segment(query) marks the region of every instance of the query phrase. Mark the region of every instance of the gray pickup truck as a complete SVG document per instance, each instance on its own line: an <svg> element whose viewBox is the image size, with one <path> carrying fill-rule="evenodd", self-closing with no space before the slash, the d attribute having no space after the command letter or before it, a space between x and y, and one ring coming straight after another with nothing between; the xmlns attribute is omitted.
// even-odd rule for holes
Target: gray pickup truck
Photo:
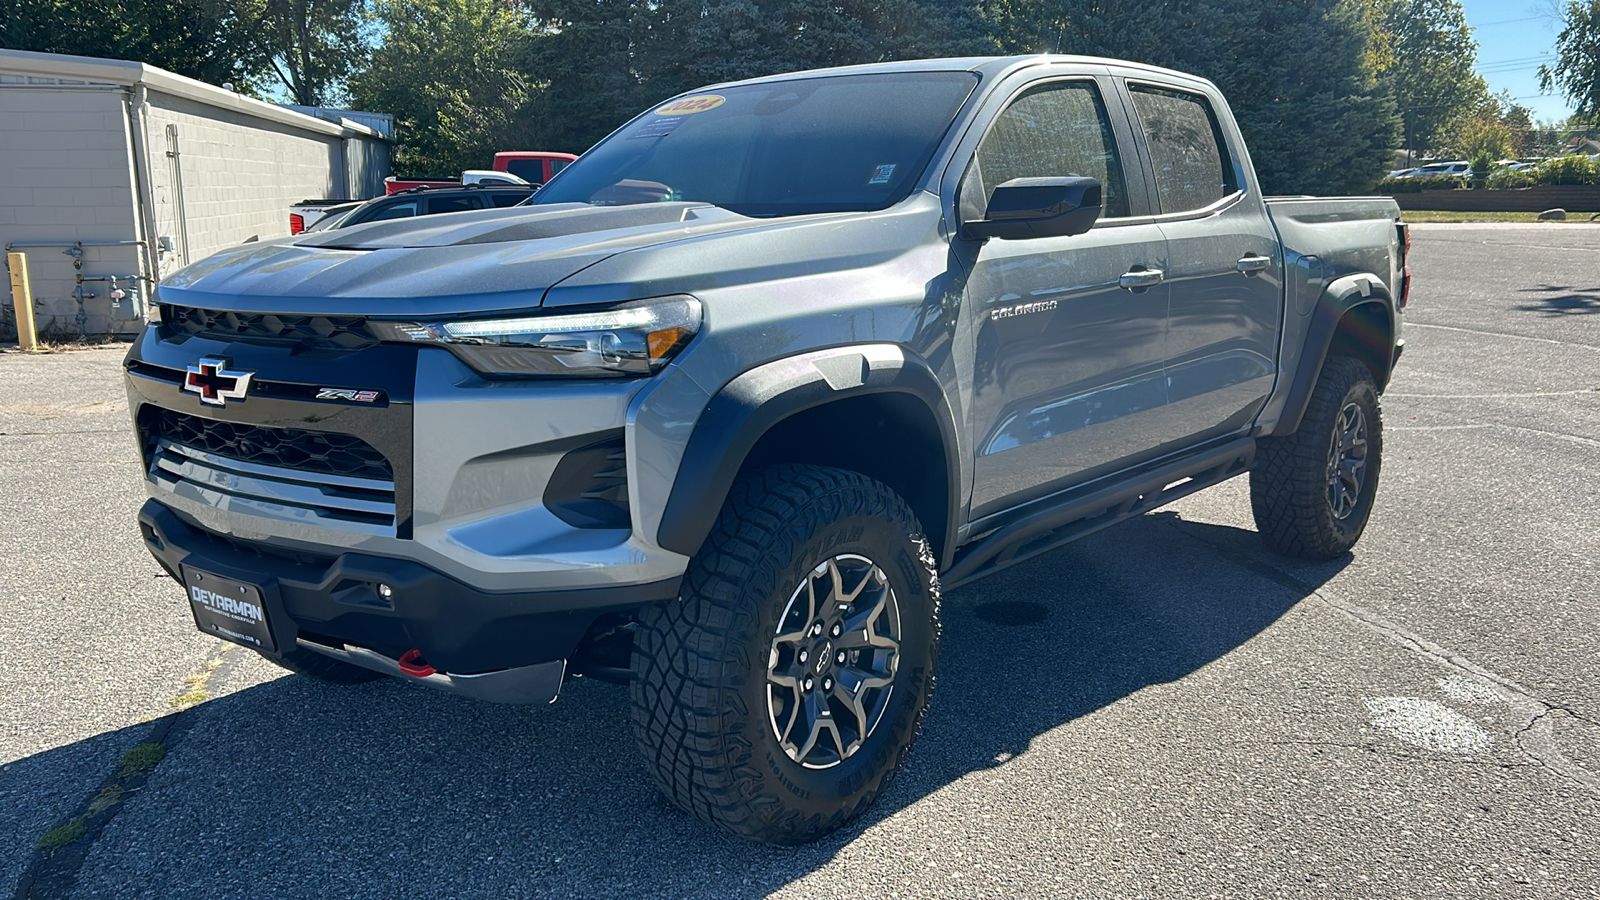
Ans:
<svg viewBox="0 0 1600 900"><path fill-rule="evenodd" d="M371 224L237 247L183 269L159 287L160 315L126 357L127 385L151 494L138 519L150 551L185 588L198 627L308 675L344 683L385 674L484 700L548 703L572 676L627 683L637 743L664 793L697 817L772 844L809 841L847 822L882 791L907 756L933 689L941 593L1247 471L1255 519L1268 546L1306 558L1335 558L1358 541L1372 509L1382 456L1378 399L1400 354L1407 234L1390 199L1263 198L1239 131L1216 87L1197 77L1108 59L1035 57L920 61L793 74L704 88L643 112L559 174L525 207Z"/></svg>

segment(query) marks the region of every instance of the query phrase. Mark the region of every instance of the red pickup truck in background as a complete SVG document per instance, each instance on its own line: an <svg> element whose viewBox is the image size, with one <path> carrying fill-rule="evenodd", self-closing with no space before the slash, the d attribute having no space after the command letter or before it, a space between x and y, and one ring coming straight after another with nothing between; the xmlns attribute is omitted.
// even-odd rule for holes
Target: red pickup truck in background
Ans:
<svg viewBox="0 0 1600 900"><path fill-rule="evenodd" d="M542 185L577 157L572 154L547 151L501 151L494 156L493 171L508 173L534 185ZM451 181L434 179L400 178L391 176L385 180L387 194L392 194L419 187L440 187L463 183L467 180Z"/></svg>

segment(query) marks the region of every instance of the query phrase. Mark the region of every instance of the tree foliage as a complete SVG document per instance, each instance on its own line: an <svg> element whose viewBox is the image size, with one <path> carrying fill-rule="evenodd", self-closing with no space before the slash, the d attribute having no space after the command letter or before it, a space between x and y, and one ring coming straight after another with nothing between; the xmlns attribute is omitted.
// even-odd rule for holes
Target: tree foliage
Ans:
<svg viewBox="0 0 1600 900"><path fill-rule="evenodd" d="M244 93L263 97L279 84L295 104L323 105L343 99L343 80L363 59L366 47L362 34L366 0L0 0L0 47L137 61L216 85L229 84Z"/></svg>
<svg viewBox="0 0 1600 900"><path fill-rule="evenodd" d="M519 8L496 0L378 0L374 8L375 23L385 36L365 66L349 80L352 101L361 108L394 114L400 139L396 161L396 170L419 175L450 176L470 168L488 168L495 150L522 148L522 112L533 93L534 83L518 66L537 33L534 21Z"/></svg>
<svg viewBox="0 0 1600 900"><path fill-rule="evenodd" d="M256 23L256 31L269 69L295 104L311 106L335 105L346 98L345 79L363 63L368 47L362 34L366 10L365 0L248 0L239 4Z"/></svg>
<svg viewBox="0 0 1600 900"><path fill-rule="evenodd" d="M1490 96L1485 80L1474 71L1478 47L1459 0L1365 0L1374 31L1372 62L1379 84L1394 97L1406 127L1407 146L1426 154L1446 147L1451 124L1476 115Z"/></svg>
<svg viewBox="0 0 1600 900"><path fill-rule="evenodd" d="M1563 14L1563 29L1557 39L1557 60L1554 66L1540 66L1539 73L1543 91L1558 89L1576 108L1579 115L1589 117L1591 121L1600 117L1600 0L1569 0Z"/></svg>
<svg viewBox="0 0 1600 900"><path fill-rule="evenodd" d="M233 83L240 90L253 93L264 81L265 58L254 18L227 0L0 0L0 48L122 59L147 63L185 76L215 84Z"/></svg>
<svg viewBox="0 0 1600 900"><path fill-rule="evenodd" d="M1230 102L1265 188L1276 193L1354 192L1368 189L1389 165L1388 153L1398 136L1393 104L1379 89L1370 74L1368 55L1370 33L1360 6L1350 0L1288 0L1270 6L1248 0L1170 0L1166 3L1129 5L1101 0L1011 0L992 14L1005 49L1015 52L1050 50L1131 59L1198 74L1216 82ZM1263 27L1263 16L1270 16L1271 28Z"/></svg>
<svg viewBox="0 0 1600 900"><path fill-rule="evenodd" d="M526 138L548 149L583 150L637 112L675 94L706 84L804 69L927 57L993 53L996 47L978 13L975 0L587 0L531 0L530 9L548 32L528 44L521 68L541 84L526 106Z"/></svg>

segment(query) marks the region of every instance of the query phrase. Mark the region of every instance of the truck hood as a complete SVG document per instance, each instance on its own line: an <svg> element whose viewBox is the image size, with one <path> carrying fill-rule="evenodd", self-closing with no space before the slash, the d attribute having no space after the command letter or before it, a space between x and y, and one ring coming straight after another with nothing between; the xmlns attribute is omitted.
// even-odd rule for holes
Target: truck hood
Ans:
<svg viewBox="0 0 1600 900"><path fill-rule="evenodd" d="M844 278L902 260L910 249L942 247L938 235L942 218L937 197L915 193L908 200L884 211L828 213L778 218L750 218L704 203L657 203L610 207L566 204L447 214L363 225L227 249L167 277L159 288L162 302L219 310L309 315L442 316L492 313L540 307L615 303L623 300L825 275Z"/></svg>
<svg viewBox="0 0 1600 900"><path fill-rule="evenodd" d="M607 257L627 250L723 232L760 227L769 220L747 218L708 204L657 203L610 207L568 204L446 214L374 223L224 249L165 278L159 288L162 301L210 309L332 315L435 316L537 307L549 287Z"/></svg>

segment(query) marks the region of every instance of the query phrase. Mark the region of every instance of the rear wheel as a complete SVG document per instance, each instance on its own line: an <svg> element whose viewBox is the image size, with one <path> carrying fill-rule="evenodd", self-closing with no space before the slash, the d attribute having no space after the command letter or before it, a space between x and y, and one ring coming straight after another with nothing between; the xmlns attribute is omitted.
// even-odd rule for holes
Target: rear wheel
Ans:
<svg viewBox="0 0 1600 900"><path fill-rule="evenodd" d="M934 561L912 512L888 487L858 474L823 467L783 465L741 475L704 547L690 563L680 600L644 610L635 636L632 691L634 732L648 766L666 794L689 813L744 837L775 844L799 844L829 833L866 808L893 778L913 744L933 685L939 597Z"/></svg>
<svg viewBox="0 0 1600 900"><path fill-rule="evenodd" d="M1333 559L1349 551L1359 539L1371 514L1381 466L1382 426L1377 390L1370 371L1356 359L1334 355L1325 363L1297 433L1286 437L1261 439L1250 479L1252 511L1259 530L1268 545L1286 555L1315 560Z"/></svg>

